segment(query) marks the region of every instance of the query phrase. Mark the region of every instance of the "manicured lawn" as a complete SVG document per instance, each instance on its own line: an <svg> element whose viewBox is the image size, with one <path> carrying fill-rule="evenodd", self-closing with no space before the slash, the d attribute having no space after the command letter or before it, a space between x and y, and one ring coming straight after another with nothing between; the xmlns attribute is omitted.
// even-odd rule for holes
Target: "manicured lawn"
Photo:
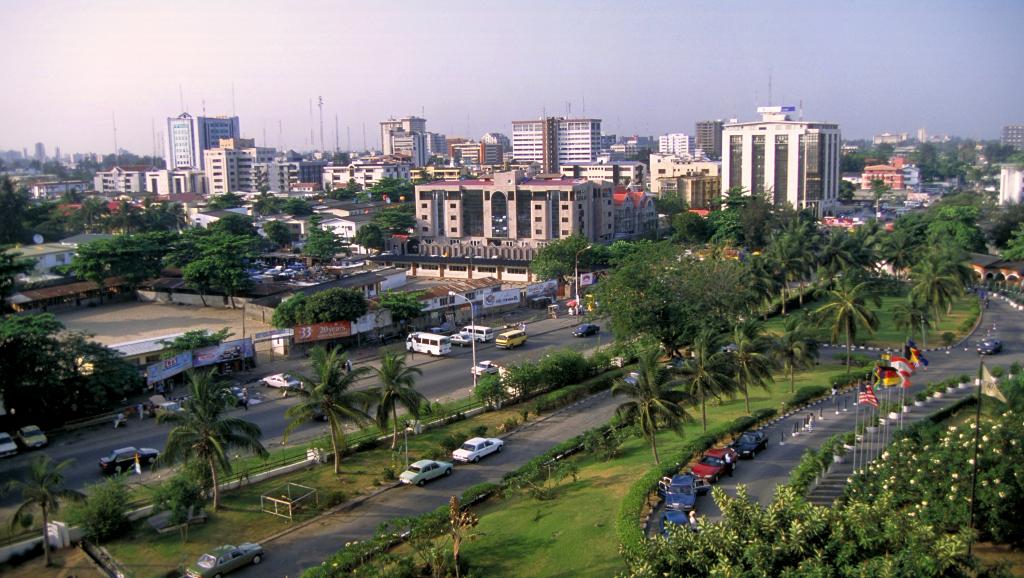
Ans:
<svg viewBox="0 0 1024 578"><path fill-rule="evenodd" d="M343 458L341 476L334 476L332 462L222 494L222 509L211 516L208 522L191 528L188 543L183 544L177 532L159 535L144 522L137 523L131 536L105 544L115 558L127 567L135 578L159 577L183 564L189 564L209 548L222 544L261 540L291 525L287 519L262 512L260 508L260 494L267 493L280 494L286 483L291 482L315 488L319 491L320 508L311 507L296 517L296 522L307 519L326 508L329 502L339 503L374 490L386 479L385 468L391 467L396 475L404 469L404 455L401 436L398 443L399 451L391 452L389 443L384 443L381 448L357 453ZM456 432L468 433L471 428L487 425L489 434L494 434L498 425L518 414L514 408L481 414L469 419L433 429L409 438L410 462L440 450L438 445L444 437Z"/></svg>
<svg viewBox="0 0 1024 578"><path fill-rule="evenodd" d="M882 308L875 312L879 320L879 329L872 335L861 332L856 340L856 344L884 347L899 347L904 343L906 336L905 330L896 328L891 313L893 306L906 301L904 297L887 296L882 298ZM961 330L967 319L973 320L978 316L977 299L972 296L964 296L955 302L951 313L940 320L937 328L928 330L927 341L929 348L941 344L941 335L946 332L953 332L956 336L955 341L960 339L968 332ZM766 330L773 333L782 333L787 316L776 316L765 324ZM805 302L804 308L788 313L797 315L813 311L825 301ZM829 329L821 329L817 335L819 341L828 342L832 341ZM914 332L913 338L922 346L920 330ZM844 337L840 336L839 341L844 341Z"/></svg>
<svg viewBox="0 0 1024 578"><path fill-rule="evenodd" d="M589 454L576 459L580 469L578 481L567 480L558 490L556 499L540 501L524 496L486 502L477 510L480 520L477 539L462 546L463 555L470 562L474 575L484 576L575 577L608 577L628 570L619 555L614 525L619 505L631 484L654 465L650 447L645 441L634 438L624 444L620 456L606 463ZM790 395L788 380L779 375L768 393L762 390L751 391L751 409L776 408ZM838 365L824 365L796 376L796 389L808 385L828 385L831 376L842 374L846 370ZM744 415L744 403L741 397L718 405L709 405L709 426ZM663 459L674 459L684 442L672 432L658 435L659 452ZM686 426L686 436L698 434L701 430L700 422Z"/></svg>

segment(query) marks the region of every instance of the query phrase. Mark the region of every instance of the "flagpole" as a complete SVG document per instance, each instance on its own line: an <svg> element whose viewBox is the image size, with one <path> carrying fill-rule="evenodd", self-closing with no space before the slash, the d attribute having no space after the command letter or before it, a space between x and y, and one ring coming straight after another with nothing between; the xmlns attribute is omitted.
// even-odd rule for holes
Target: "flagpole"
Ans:
<svg viewBox="0 0 1024 578"><path fill-rule="evenodd" d="M979 351L978 387L977 390L977 401L975 427L975 437L971 495L969 507L969 526L970 532L968 540L968 549L967 556L971 556L974 539L975 522L975 505L977 478L979 463L978 459L981 430L980 423L982 399L983 375L983 365L984 353Z"/></svg>
<svg viewBox="0 0 1024 578"><path fill-rule="evenodd" d="M859 379L855 387L854 404L855 402L855 417L853 462L853 472L855 477L857 474L857 455L860 448L859 431L859 416L860 408L859 401L860 389L861 385Z"/></svg>

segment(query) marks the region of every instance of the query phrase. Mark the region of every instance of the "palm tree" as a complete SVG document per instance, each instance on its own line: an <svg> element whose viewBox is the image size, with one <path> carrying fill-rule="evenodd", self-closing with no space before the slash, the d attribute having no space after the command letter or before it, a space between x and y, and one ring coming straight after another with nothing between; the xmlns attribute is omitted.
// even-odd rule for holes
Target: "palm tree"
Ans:
<svg viewBox="0 0 1024 578"><path fill-rule="evenodd" d="M775 354L784 371L788 374L791 386L790 393L795 391L795 371L813 365L818 355L817 342L813 339L806 326L806 317L794 317L786 319L783 333L779 335L774 344Z"/></svg>
<svg viewBox="0 0 1024 578"><path fill-rule="evenodd" d="M660 350L656 347L651 347L641 353L637 375L631 378L619 379L612 386L612 395L623 395L631 399L616 408L616 413L622 420L632 423L638 427L641 435L650 442L655 463L660 465L660 459L657 451L656 436L659 430L663 428L670 429L682 437L684 423L692 419L685 409L685 405L689 400L687 395L670 382L670 374L667 368L659 362Z"/></svg>
<svg viewBox="0 0 1024 578"><path fill-rule="evenodd" d="M892 310L893 323L897 329L905 329L907 332L907 339L913 338L915 331L920 328L922 335L922 340L925 340L925 330L932 327L931 321L927 307L913 301L913 299L908 298L905 302L899 303L894 306Z"/></svg>
<svg viewBox="0 0 1024 578"><path fill-rule="evenodd" d="M19 491L23 501L18 507L11 520L11 528L33 508L40 508L42 516L42 524L44 559L45 566L52 564L47 534L50 515L59 511L62 501L67 500L80 500L83 496L78 492L63 488L65 471L72 464L73 460L66 460L55 464L48 455L42 454L33 457L30 463L28 480L10 480L3 486L1 494L5 495L13 491Z"/></svg>
<svg viewBox="0 0 1024 578"><path fill-rule="evenodd" d="M314 377L296 376L304 386L297 391L302 401L285 411L285 417L290 420L284 434L285 440L294 429L313 418L321 417L328 422L334 458L334 474L340 474L341 451L345 446L344 420L351 420L359 424L365 424L371 421L366 411L372 398L365 392L351 390L352 386L361 378L369 374L370 370L364 367L355 369L350 372L344 371L345 359L336 348L328 350L322 347L316 347L310 352Z"/></svg>
<svg viewBox="0 0 1024 578"><path fill-rule="evenodd" d="M369 390L370 395L377 403L375 422L382 431L386 430L390 422L393 428L392 451L397 446L397 405L403 406L414 418L418 418L420 405L426 398L414 388L416 376L423 375L419 368L410 367L405 364L406 355L389 352L380 359L380 368L374 368L381 385Z"/></svg>
<svg viewBox="0 0 1024 578"><path fill-rule="evenodd" d="M742 390L744 395L746 412L750 415L749 390L751 386L761 387L767 390L769 383L773 382L772 371L774 362L768 353L771 348L771 343L764 335L763 325L754 318L740 323L734 329L732 336L733 345L731 351L732 363L735 370L735 381Z"/></svg>
<svg viewBox="0 0 1024 578"><path fill-rule="evenodd" d="M877 308L881 307L881 300L871 281L857 281L846 275L842 280L826 293L828 301L819 307L814 313L818 320L830 330L832 342L836 342L841 334L845 336L846 352L847 378L850 373L850 364L853 341L856 337L858 329L864 329L873 334L878 327L878 320L873 310L868 306L869 302Z"/></svg>
<svg viewBox="0 0 1024 578"><path fill-rule="evenodd" d="M754 295L761 297L762 313L766 320L771 310L771 302L776 297L783 286L781 274L773 259L767 254L753 255L748 261L747 276L747 283Z"/></svg>
<svg viewBox="0 0 1024 578"><path fill-rule="evenodd" d="M709 331L703 331L696 339L691 349L691 357L685 361L680 371L685 388L691 397L700 403L703 432L707 430L706 404L709 399L718 398L736 392L737 384L733 377L734 373L729 354L722 350L722 338Z"/></svg>
<svg viewBox="0 0 1024 578"><path fill-rule="evenodd" d="M918 252L917 243L906 231L901 229L885 237L881 247L881 255L891 268L897 279L902 279L904 272L909 269L916 260L916 256Z"/></svg>
<svg viewBox="0 0 1024 578"><path fill-rule="evenodd" d="M934 253L911 269L911 284L910 296L914 301L931 310L933 320L938 320L942 314L948 312L955 298L961 294L963 289L963 282L955 265L950 266Z"/></svg>
<svg viewBox="0 0 1024 578"><path fill-rule="evenodd" d="M831 283L840 272L851 271L861 267L861 260L858 255L859 248L848 233L840 228L829 233L817 257L819 263L825 273L825 279Z"/></svg>
<svg viewBox="0 0 1024 578"><path fill-rule="evenodd" d="M168 464L192 461L203 464L209 468L214 512L219 508L218 470L228 473L232 472L228 449L233 448L246 449L264 458L269 454L260 441L261 429L255 424L238 418L225 416L225 412L236 403L236 399L226 384L215 379L213 371L189 371L188 376L189 402L182 412L165 412L158 415L157 423L170 423L173 427L169 433L164 451L157 460Z"/></svg>

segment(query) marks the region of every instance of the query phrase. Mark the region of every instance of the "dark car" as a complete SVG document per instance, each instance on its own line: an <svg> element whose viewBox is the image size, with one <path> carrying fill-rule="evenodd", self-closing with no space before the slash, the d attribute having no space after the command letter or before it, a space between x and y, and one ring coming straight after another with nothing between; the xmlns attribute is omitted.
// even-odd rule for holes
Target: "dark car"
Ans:
<svg viewBox="0 0 1024 578"><path fill-rule="evenodd" d="M759 430L755 431L749 431L744 433L730 445L741 458L752 458L756 456L757 452L767 450L768 440L768 435L762 431Z"/></svg>
<svg viewBox="0 0 1024 578"><path fill-rule="evenodd" d="M693 509L697 497L709 493L710 487L707 481L692 474L688 473L664 478L658 483L658 492L665 498L665 509L685 512Z"/></svg>
<svg viewBox="0 0 1024 578"><path fill-rule="evenodd" d="M979 354L987 355L991 355L1001 352L1003 346L1001 340L991 339L987 339L979 343L977 350Z"/></svg>
<svg viewBox="0 0 1024 578"><path fill-rule="evenodd" d="M109 474L126 472L132 470L135 466L137 456L140 465L152 465L156 460L159 455L159 451L151 448L145 448L125 447L113 451L107 456L101 457L99 461L100 467L103 473Z"/></svg>
<svg viewBox="0 0 1024 578"><path fill-rule="evenodd" d="M670 525L674 525L682 527L689 527L690 525L688 515L681 511L671 510L663 513L662 518L662 534L667 537L669 534Z"/></svg>
<svg viewBox="0 0 1024 578"><path fill-rule="evenodd" d="M731 448L717 448L708 451L700 461L692 468L692 472L696 475L712 483L716 483L723 475L730 473L725 460L726 455L730 455L731 467L735 468L737 456L735 451Z"/></svg>
<svg viewBox="0 0 1024 578"><path fill-rule="evenodd" d="M577 337L585 337L599 334L600 327L594 324L585 323L578 326L573 330L573 335Z"/></svg>

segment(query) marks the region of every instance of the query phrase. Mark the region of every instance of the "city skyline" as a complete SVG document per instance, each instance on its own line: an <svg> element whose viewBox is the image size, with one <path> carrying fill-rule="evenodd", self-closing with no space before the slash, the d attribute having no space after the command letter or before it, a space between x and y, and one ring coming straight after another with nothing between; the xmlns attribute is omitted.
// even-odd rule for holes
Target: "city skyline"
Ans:
<svg viewBox="0 0 1024 578"><path fill-rule="evenodd" d="M755 120L757 105L803 103L805 120L839 123L846 138L868 138L877 133L926 131L997 140L1003 125L1024 121L1016 97L1023 81L1015 74L1015 23L1024 18L1024 5L1010 1L873 3L837 6L803 1L769 5L742 2L720 5L649 3L639 8L604 2L526 3L482 9L478 3L455 2L443 8L402 1L385 6L317 1L286 8L268 2L238 3L189 1L167 4L105 1L86 5L62 0L10 3L0 27L0 44L10 82L0 97L3 125L0 149L32 150L36 141L65 152L113 152L115 114L118 146L136 153L162 155L167 119L181 113L240 116L241 134L263 146L308 150L321 145L317 98L323 96L323 148L361 148L380 148L378 123L390 117L425 116L432 131L477 139L486 132L511 133L512 121L551 115L600 117L604 133L626 135L694 134L694 121L717 118Z"/></svg>

